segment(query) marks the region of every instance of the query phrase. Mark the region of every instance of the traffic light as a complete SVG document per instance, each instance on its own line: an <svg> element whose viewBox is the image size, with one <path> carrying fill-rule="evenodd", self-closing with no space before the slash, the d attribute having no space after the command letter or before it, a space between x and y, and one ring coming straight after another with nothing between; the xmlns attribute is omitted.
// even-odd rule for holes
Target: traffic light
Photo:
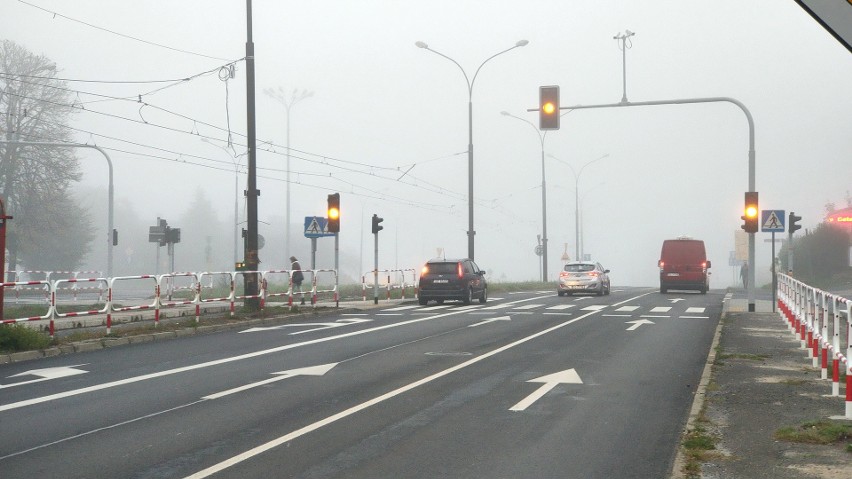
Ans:
<svg viewBox="0 0 852 479"><path fill-rule="evenodd" d="M539 130L558 130L560 127L560 114L559 91L559 86L540 86L539 119Z"/></svg>
<svg viewBox="0 0 852 479"><path fill-rule="evenodd" d="M797 224L802 218L801 216L796 216L792 210L789 214L789 221L788 219L789 227L788 231L791 235L802 227L801 225Z"/></svg>
<svg viewBox="0 0 852 479"><path fill-rule="evenodd" d="M328 232L335 233L340 231L340 193L328 194L328 203L327 214L328 224L327 226Z"/></svg>
<svg viewBox="0 0 852 479"><path fill-rule="evenodd" d="M759 229L759 223L758 219L759 215L758 196L758 192L746 192L745 195L744 215L740 217L744 222L741 228L745 230L748 233L756 233Z"/></svg>
<svg viewBox="0 0 852 479"><path fill-rule="evenodd" d="M383 218L377 216L377 214L373 214L372 219L372 234L376 234L384 228L379 224L383 222Z"/></svg>

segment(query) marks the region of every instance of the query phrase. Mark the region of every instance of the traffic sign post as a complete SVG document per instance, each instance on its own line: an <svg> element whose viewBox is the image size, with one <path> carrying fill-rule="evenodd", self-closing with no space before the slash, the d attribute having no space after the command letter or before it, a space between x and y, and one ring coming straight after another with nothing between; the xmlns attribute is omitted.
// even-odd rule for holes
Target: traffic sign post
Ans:
<svg viewBox="0 0 852 479"><path fill-rule="evenodd" d="M775 252L775 233L778 232L784 233L785 229L785 210L761 210L761 231L771 233L771 259L772 289L772 304L773 312L776 312L776 301L777 279Z"/></svg>

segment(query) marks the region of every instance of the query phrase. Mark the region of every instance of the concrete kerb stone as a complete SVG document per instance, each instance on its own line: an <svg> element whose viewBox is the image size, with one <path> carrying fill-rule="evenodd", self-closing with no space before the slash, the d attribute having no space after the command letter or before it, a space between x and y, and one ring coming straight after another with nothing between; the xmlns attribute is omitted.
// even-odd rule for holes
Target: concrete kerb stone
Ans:
<svg viewBox="0 0 852 479"><path fill-rule="evenodd" d="M0 355L0 363L25 361L66 354L94 351L110 347L115 347L139 343L171 339L199 334L204 334L259 325L266 323L276 324L283 321L315 316L323 316L333 314L344 314L363 310L402 304L413 301L413 299L404 301L399 300L381 301L377 304L358 301L340 302L340 307L320 310L309 308L296 314L284 314L261 318L250 319L236 323L217 325L196 326L195 323L188 324L182 329L171 331L151 333L119 338L104 338L81 341L40 350L26 351Z"/></svg>

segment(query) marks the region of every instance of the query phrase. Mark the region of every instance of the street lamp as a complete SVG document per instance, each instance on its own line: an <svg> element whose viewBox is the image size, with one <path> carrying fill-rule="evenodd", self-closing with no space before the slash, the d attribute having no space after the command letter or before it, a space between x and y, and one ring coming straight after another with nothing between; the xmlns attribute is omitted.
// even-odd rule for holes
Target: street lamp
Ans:
<svg viewBox="0 0 852 479"><path fill-rule="evenodd" d="M602 156L588 162L583 165L578 172L568 163L563 161L551 154L549 154L550 157L569 167L575 180L575 260L580 262L580 241L579 212L579 179L584 169L591 164L609 156L609 154L605 154Z"/></svg>
<svg viewBox="0 0 852 479"><path fill-rule="evenodd" d="M270 88L264 89L264 93L276 100L285 107L286 115L286 146L287 150L286 155L286 203L285 226L285 246L284 244L285 253L284 258L291 254L290 249L290 224L291 220L290 215L291 210L290 206L291 198L290 175L290 111L293 106L300 101L313 96L313 91L294 89L290 95L285 94L283 88L279 86L277 91Z"/></svg>
<svg viewBox="0 0 852 479"><path fill-rule="evenodd" d="M458 62L446 55L430 48L427 44L421 41L414 42L416 46L434 53L454 63L462 72L468 87L469 99L468 109L469 117L468 171L468 204L469 221L468 230L468 257L474 260L474 237L475 233L474 229L473 196L473 140L472 117L472 93L475 80L482 67L490 60L500 55L516 48L526 46L529 42L526 40L519 40L514 46L499 52L489 57L481 63L475 72L472 78L469 78L465 70Z"/></svg>
<svg viewBox="0 0 852 479"><path fill-rule="evenodd" d="M541 184L542 192L542 270L542 282L546 282L548 277L547 268L548 261L547 232L546 197L545 155L544 146L545 137L548 131L542 131L531 122L505 111L501 111L501 115L517 119L530 125L535 131L539 137L541 149L541 164L542 180Z"/></svg>
<svg viewBox="0 0 852 479"><path fill-rule="evenodd" d="M239 164L238 157L243 155L237 155L230 151L225 147L214 144L206 138L201 138L202 141L211 145L219 148L228 153L234 166L235 179L234 202L234 214L233 225L234 229L233 234L233 246L234 264L239 263L238 248L238 227L239 223L238 212L239 184Z"/></svg>

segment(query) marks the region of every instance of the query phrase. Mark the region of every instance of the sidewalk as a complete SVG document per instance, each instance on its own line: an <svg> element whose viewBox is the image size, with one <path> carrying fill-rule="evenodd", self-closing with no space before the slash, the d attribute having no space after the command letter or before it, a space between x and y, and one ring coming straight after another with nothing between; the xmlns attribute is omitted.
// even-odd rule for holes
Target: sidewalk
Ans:
<svg viewBox="0 0 852 479"><path fill-rule="evenodd" d="M845 387L841 378L840 397L831 397L831 380L821 380L821 371L816 368L778 313L771 313L771 301L761 300L756 302L756 312L748 313L745 299L733 299L728 302L720 327L719 342L716 351L711 351L712 368L704 397L699 390L696 403L703 397L704 421L690 418L691 430L698 426L706 429L706 434L718 440L701 465L701 475L689 476L675 469L673 478L696 477L711 479L741 479L762 478L785 479L852 479L852 453L845 451L847 442L830 445L821 445L787 442L775 438L775 432L783 427L798 427L809 421L825 420L845 414ZM838 423L852 425L852 421L838 419ZM683 457L679 454L678 463L683 464Z"/></svg>

